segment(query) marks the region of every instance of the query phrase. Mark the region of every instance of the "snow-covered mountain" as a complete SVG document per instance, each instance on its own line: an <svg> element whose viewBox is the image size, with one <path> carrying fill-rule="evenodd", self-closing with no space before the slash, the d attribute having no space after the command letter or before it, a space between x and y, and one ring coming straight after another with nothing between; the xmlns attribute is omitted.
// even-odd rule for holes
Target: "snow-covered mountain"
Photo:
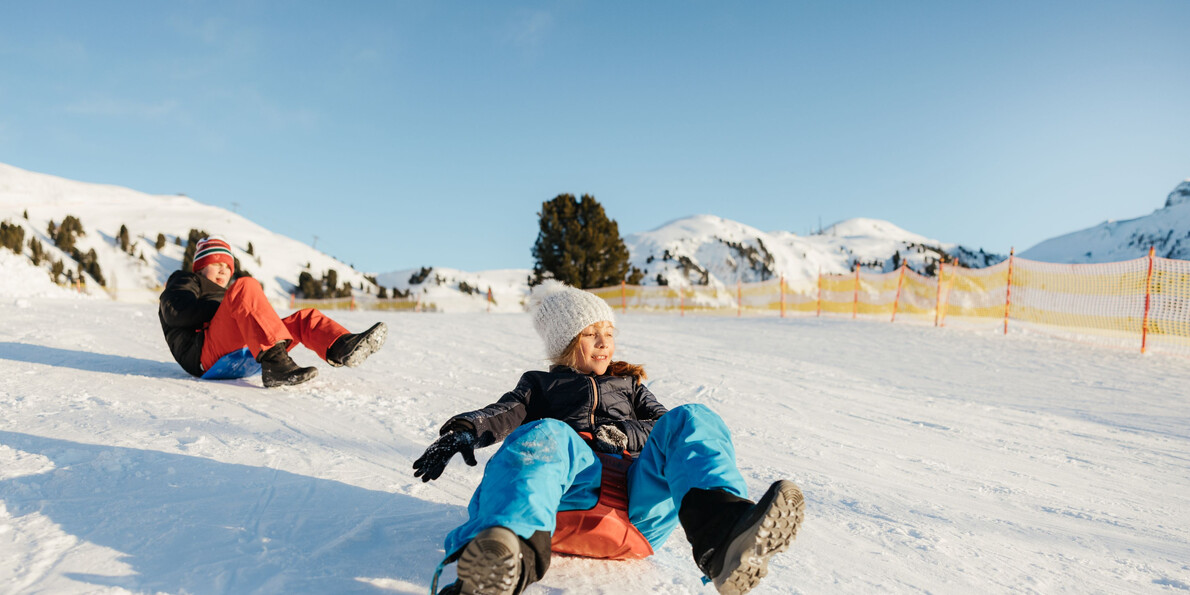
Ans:
<svg viewBox="0 0 1190 595"><path fill-rule="evenodd" d="M68 215L79 219L85 233L77 238L76 246L81 254L93 250L107 286L89 275L85 291L92 296L108 295L122 301L153 301L169 274L180 267L189 230L197 229L226 237L242 267L260 281L274 302L285 302L304 271L318 279L334 269L340 285L350 283L357 295L377 294L377 289L365 274L305 244L273 232L237 214L181 196L150 195L123 187L74 181L0 164L0 222L23 229L21 257L0 262L4 269L32 268L30 240L36 240L46 254L39 264L45 279L23 284L25 295L51 295L64 291L48 281L50 268L58 260L74 275L78 263L53 243L48 230L52 222L59 226ZM697 215L672 221L651 231L625 237L632 265L644 273L642 284L702 284L722 286L786 277L791 283L814 280L819 273L847 273L856 262L870 270L892 271L902 260L917 271L931 275L939 258L957 257L964 266L980 267L1000 261L1003 257L919 236L883 220L849 219L808 237L784 231L764 232L744 224L711 215ZM436 266L383 273L374 278L380 286L409 293L440 312L475 311L489 308L485 295L492 290L492 311L521 311L531 271L517 268L473 273ZM120 248L118 234L122 226L128 229L132 246L127 252ZM164 245L157 249L158 234L164 235Z"/></svg>
<svg viewBox="0 0 1190 595"><path fill-rule="evenodd" d="M812 236L800 236L786 231L766 232L738 222L711 215L697 215L672 221L650 231L624 237L632 265L644 274L640 284L734 286L738 280L747 283L775 279L783 274L790 283L813 282L819 273L847 273L857 261L868 270L894 270L902 259L917 271L931 275L939 258L957 258L966 267L985 267L1006 257L948 244L909 232L883 220L857 218L840 222ZM528 269L511 269L471 273L437 266L377 274L379 285L411 292L439 311L472 311L486 306L482 299L490 287L494 298L493 311L520 311L529 291L528 280L533 272Z"/></svg>
<svg viewBox="0 0 1190 595"><path fill-rule="evenodd" d="M940 258L958 258L963 266L980 268L1003 260L1004 256L937 241L902 229L887 221L859 218L842 221L813 235L803 236L784 231L765 232L753 227L712 215L697 215L670 222L652 231L629 235L625 240L631 255L631 264L644 273L644 284L665 284L734 285L738 280L747 283L775 279L782 275L790 282L813 281L819 273L845 273L851 271L856 262L868 270L887 271L895 269L903 261L919 273L932 274Z"/></svg>
<svg viewBox="0 0 1190 595"><path fill-rule="evenodd" d="M1096 263L1129 260L1146 256L1150 247L1154 247L1157 256L1174 259L1190 259L1190 178L1180 184L1169 194L1163 207L1146 216L1123 221L1106 221L1096 226L1046 240L1021 253L1022 257L1040 261L1064 263Z"/></svg>
<svg viewBox="0 0 1190 595"><path fill-rule="evenodd" d="M51 221L60 226L67 215L78 218L85 233L77 238L76 246L82 254L94 250L106 287L87 274L86 292L91 295L109 295L121 301L153 301L170 273L180 268L190 228L201 230L226 238L244 270L260 281L272 301L285 302L303 270L318 278L335 269L341 287L346 282L363 292L376 291L371 282L350 266L300 242L274 232L235 213L182 196L152 195L117 186L80 182L26 170L0 163L0 222L24 228L23 256L31 256L30 240L37 239L47 256L40 264L48 281L51 263L60 259L73 274L77 263L56 246L47 233ZM131 242L129 253L121 250L117 236L122 225L127 228ZM26 265L6 258L5 271ZM156 247L158 234L164 235L166 242L159 251ZM55 293L52 283L44 286L44 292Z"/></svg>

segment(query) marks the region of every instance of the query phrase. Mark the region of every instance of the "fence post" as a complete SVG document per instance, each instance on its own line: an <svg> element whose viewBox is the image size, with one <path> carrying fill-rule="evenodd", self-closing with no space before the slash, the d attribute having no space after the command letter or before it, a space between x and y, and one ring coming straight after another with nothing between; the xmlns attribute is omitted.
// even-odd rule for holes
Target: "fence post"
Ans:
<svg viewBox="0 0 1190 595"><path fill-rule="evenodd" d="M677 289L679 296L680 317L684 317L684 293L680 284Z"/></svg>
<svg viewBox="0 0 1190 595"><path fill-rule="evenodd" d="M1141 353L1145 354L1147 345L1147 338L1149 323L1149 316L1151 304L1151 285L1153 269L1155 248L1151 246L1148 256L1148 263L1146 279L1145 300L1145 306L1144 315L1142 323L1142 340Z"/></svg>
<svg viewBox="0 0 1190 595"><path fill-rule="evenodd" d="M355 311L357 307L356 304L356 299L353 293L351 296L349 309L352 311Z"/></svg>
<svg viewBox="0 0 1190 595"><path fill-rule="evenodd" d="M899 305L899 300L901 295L906 264L903 260L899 272L897 290L894 301L894 305L890 322L895 323L895 320Z"/></svg>
<svg viewBox="0 0 1190 595"><path fill-rule="evenodd" d="M780 277L780 312L781 318L785 318L785 281L783 273Z"/></svg>
<svg viewBox="0 0 1190 595"><path fill-rule="evenodd" d="M742 279L737 279L737 317L742 317Z"/></svg>
<svg viewBox="0 0 1190 595"><path fill-rule="evenodd" d="M857 319L858 305L858 295L860 283L860 266L857 261L855 265L854 293L853 294L853 319Z"/></svg>
<svg viewBox="0 0 1190 595"><path fill-rule="evenodd" d="M626 313L626 281L622 280L621 285L621 295L622 309L622 313Z"/></svg>
<svg viewBox="0 0 1190 595"><path fill-rule="evenodd" d="M941 289L943 284L944 270L945 263L944 258L938 260L938 271L936 291L936 301L934 326L938 328L939 322L939 318L941 310Z"/></svg>
<svg viewBox="0 0 1190 595"><path fill-rule="evenodd" d="M1006 336L1008 329L1008 325L1010 306L1010 301L1014 260L1014 248L1010 248L1010 254L1007 277L1006 294L1004 321L1004 333Z"/></svg>
<svg viewBox="0 0 1190 595"><path fill-rule="evenodd" d="M291 292L290 297L289 307L290 309L294 309L295 308L296 300L296 294L293 292Z"/></svg>
<svg viewBox="0 0 1190 595"><path fill-rule="evenodd" d="M820 266L819 268L817 282L816 314L817 317L821 317L822 289L822 271Z"/></svg>

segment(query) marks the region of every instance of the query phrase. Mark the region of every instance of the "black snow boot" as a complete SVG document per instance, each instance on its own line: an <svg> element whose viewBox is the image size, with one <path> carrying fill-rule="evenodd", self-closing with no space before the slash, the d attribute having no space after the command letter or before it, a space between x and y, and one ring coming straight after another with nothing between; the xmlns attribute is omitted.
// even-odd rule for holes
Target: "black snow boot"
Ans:
<svg viewBox="0 0 1190 595"><path fill-rule="evenodd" d="M325 360L334 367L346 366L355 367L361 364L373 353L379 350L387 336L387 325L381 321L362 333L349 333L338 338L327 351Z"/></svg>
<svg viewBox="0 0 1190 595"><path fill-rule="evenodd" d="M457 580L440 591L438 595L515 595L520 593L529 585L541 579L550 564L550 533L538 531L528 540L522 539L510 530L499 526L483 530L457 554Z"/></svg>
<svg viewBox="0 0 1190 595"><path fill-rule="evenodd" d="M282 341L257 356L257 361L261 364L263 385L267 388L300 384L312 379L317 375L317 369L313 367L299 367L290 357L286 349L289 341Z"/></svg>
<svg viewBox="0 0 1190 595"><path fill-rule="evenodd" d="M781 480L772 484L763 497L755 504L747 500L720 490L691 489L683 498L679 512L679 519L692 546L694 558L699 568L714 584L719 593L725 595L741 595L753 589L767 573L768 559L775 554L785 550L794 539L804 515L803 497L799 488L791 481Z"/></svg>

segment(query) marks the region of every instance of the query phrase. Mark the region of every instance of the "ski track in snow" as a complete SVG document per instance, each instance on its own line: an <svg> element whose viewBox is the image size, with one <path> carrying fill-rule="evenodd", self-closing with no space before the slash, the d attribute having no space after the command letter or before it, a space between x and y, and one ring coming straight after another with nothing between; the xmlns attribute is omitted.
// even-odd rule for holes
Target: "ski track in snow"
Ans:
<svg viewBox="0 0 1190 595"><path fill-rule="evenodd" d="M775 558L757 593L907 592L1187 593L1190 587L1190 361L1086 347L1016 330L1005 338L994 328L967 330L831 319L739 319L627 315L620 318L617 357L648 366L650 388L666 406L703 402L722 414L734 434L739 465L754 495L782 476L798 481L807 498L807 519L793 548ZM265 391L257 378L219 382L192 380L171 360L152 305L25 298L0 307L0 593L426 593L446 532L463 521L467 502L494 447L478 452L479 468L455 460L439 480L425 485L412 476L411 465L450 415L485 405L513 387L523 370L543 368L540 344L526 315L331 313L354 331L384 319L392 329L384 349L358 369L331 369L303 348L293 351L298 364L319 366L319 378L299 387ZM616 563L557 557L546 578L527 593L712 593L700 581L680 528L655 557Z"/></svg>

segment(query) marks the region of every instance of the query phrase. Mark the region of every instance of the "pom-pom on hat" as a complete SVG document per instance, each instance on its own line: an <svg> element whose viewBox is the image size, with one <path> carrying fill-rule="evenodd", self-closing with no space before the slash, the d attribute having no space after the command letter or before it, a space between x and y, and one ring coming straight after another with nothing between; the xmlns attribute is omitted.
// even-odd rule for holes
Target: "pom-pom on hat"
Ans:
<svg viewBox="0 0 1190 595"><path fill-rule="evenodd" d="M209 237L197 242L192 269L196 272L210 265L220 262L226 263L230 267L234 268L234 258L230 250L229 244L221 238L215 237Z"/></svg>
<svg viewBox="0 0 1190 595"><path fill-rule="evenodd" d="M548 280L533 288L529 301L529 310L536 330L545 343L547 355L550 359L558 358L574 338L584 329L592 324L603 321L614 323L614 314L610 306L602 299L589 292L578 289L555 280Z"/></svg>

